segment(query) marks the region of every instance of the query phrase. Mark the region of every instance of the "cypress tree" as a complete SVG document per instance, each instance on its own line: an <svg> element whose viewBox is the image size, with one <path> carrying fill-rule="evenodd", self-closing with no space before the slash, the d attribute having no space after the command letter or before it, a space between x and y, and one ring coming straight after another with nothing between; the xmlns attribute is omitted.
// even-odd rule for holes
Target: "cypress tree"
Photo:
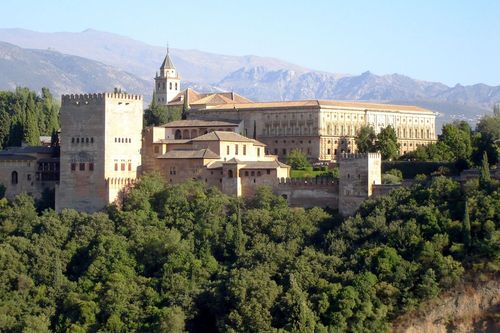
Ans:
<svg viewBox="0 0 500 333"><path fill-rule="evenodd" d="M471 227L469 213L468 202L466 199L465 204L464 215L463 219L462 224L463 242L466 249L466 250L470 248L471 244Z"/></svg>
<svg viewBox="0 0 500 333"><path fill-rule="evenodd" d="M29 94L26 105L25 113L26 115L26 120L23 127L23 140L26 144L31 145L39 145L39 138L40 134L37 122L36 111L34 100L32 94Z"/></svg>
<svg viewBox="0 0 500 333"><path fill-rule="evenodd" d="M484 150L483 155L482 163L480 171L480 183L482 187L484 187L489 185L491 181L490 169L489 168L488 156L486 150L485 152Z"/></svg>

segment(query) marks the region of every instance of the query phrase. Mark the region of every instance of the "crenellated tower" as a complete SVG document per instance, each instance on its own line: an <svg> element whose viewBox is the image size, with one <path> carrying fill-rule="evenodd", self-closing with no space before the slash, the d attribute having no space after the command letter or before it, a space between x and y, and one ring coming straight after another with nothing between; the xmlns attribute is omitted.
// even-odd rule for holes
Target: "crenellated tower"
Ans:
<svg viewBox="0 0 500 333"><path fill-rule="evenodd" d="M61 126L60 163L60 180L56 188L56 210L60 211L66 208L71 208L86 212L94 212L102 209L107 205L120 199L120 194L135 182L140 172L141 164L143 101L142 96L119 93L101 93L103 94L63 95L60 113Z"/></svg>
<svg viewBox="0 0 500 333"><path fill-rule="evenodd" d="M167 53L163 62L160 68L160 72L156 74L155 78L155 82L156 102L160 105L165 105L173 99L180 91L180 78L174 65L170 57L168 46L167 49Z"/></svg>

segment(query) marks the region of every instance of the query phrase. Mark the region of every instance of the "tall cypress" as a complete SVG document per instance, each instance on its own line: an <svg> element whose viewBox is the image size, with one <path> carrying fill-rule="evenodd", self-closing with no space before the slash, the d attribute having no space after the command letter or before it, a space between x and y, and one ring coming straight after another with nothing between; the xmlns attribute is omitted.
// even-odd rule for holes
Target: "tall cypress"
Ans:
<svg viewBox="0 0 500 333"><path fill-rule="evenodd" d="M27 99L25 112L26 116L23 131L23 140L26 144L31 145L39 145L39 138L40 134L37 121L36 113L36 109L34 101L32 94L29 94Z"/></svg>
<svg viewBox="0 0 500 333"><path fill-rule="evenodd" d="M482 163L480 171L480 183L482 187L484 187L488 186L491 182L491 178L489 166L488 156L486 150L485 152L484 150L483 155Z"/></svg>
<svg viewBox="0 0 500 333"><path fill-rule="evenodd" d="M469 249L471 245L471 227L469 213L468 202L466 199L465 203L464 214L462 224L463 242L466 249Z"/></svg>

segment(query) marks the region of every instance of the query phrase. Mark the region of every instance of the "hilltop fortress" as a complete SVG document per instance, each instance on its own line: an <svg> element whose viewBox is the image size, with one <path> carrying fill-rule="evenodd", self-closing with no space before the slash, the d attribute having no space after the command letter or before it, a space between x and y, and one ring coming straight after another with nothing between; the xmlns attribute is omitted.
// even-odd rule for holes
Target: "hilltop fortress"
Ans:
<svg viewBox="0 0 500 333"><path fill-rule="evenodd" d="M174 184L193 179L214 187L229 195L240 196L251 196L259 186L266 185L288 200L290 205L306 207L319 206L337 209L344 214L352 214L361 202L372 195L381 182L381 158L379 153L358 154L354 139L360 126L371 125L377 131L389 125L395 127L402 153L413 150L420 145L435 142L435 115L430 111L416 107L352 102L307 100L303 101L255 103L233 92L203 94L190 89L180 90L180 78L168 52L155 79L156 103L169 106L183 106L188 119L176 121L160 126L143 128L143 96L118 93L63 95L60 113L61 127L59 156L55 147L26 147L10 148L0 153L0 182L6 186L6 195L9 199L22 192L29 193L38 198L48 191L55 190L55 207L57 211L68 208L89 212L99 211L112 202L120 202L121 197L144 172L157 171L169 183ZM326 161L339 164L340 179L290 179L290 166L283 163L292 149L301 149L312 161Z"/></svg>

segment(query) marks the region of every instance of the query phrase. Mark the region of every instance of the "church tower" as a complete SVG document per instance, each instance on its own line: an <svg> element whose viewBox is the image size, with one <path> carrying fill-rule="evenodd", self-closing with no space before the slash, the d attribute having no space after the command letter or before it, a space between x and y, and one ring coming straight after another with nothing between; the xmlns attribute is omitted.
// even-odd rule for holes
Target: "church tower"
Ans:
<svg viewBox="0 0 500 333"><path fill-rule="evenodd" d="M156 102L160 105L165 105L173 99L180 91L180 78L172 61L169 54L169 49L167 46L167 53L163 62L160 68L160 74L155 76L155 82Z"/></svg>

